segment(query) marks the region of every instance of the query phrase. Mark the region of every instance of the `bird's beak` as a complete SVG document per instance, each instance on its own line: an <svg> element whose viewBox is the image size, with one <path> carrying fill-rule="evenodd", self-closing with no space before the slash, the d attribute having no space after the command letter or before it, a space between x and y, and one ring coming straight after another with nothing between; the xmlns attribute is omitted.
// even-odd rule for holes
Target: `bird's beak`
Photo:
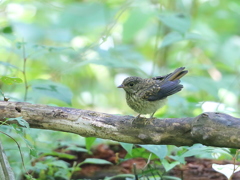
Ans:
<svg viewBox="0 0 240 180"><path fill-rule="evenodd" d="M118 88L124 88L123 84L122 84L117 87Z"/></svg>

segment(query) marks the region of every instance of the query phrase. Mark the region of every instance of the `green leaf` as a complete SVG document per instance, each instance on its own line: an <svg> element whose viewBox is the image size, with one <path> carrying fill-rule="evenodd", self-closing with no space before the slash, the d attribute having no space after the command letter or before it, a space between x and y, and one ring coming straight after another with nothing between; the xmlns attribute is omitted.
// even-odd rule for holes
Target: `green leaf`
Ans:
<svg viewBox="0 0 240 180"><path fill-rule="evenodd" d="M22 126L27 127L25 128L29 128L29 123L26 121L21 117L16 117L18 118L7 118L7 121L15 121L15 119L18 123L19 124Z"/></svg>
<svg viewBox="0 0 240 180"><path fill-rule="evenodd" d="M185 164L185 162L186 164L185 157L176 155L170 155L169 157L174 160L180 162L181 164Z"/></svg>
<svg viewBox="0 0 240 180"><path fill-rule="evenodd" d="M163 159L167 154L167 146L165 145L139 145L142 147L153 153L159 157L159 159Z"/></svg>
<svg viewBox="0 0 240 180"><path fill-rule="evenodd" d="M15 44L17 48L17 49L21 49L23 45L27 45L26 44L25 42L16 42Z"/></svg>
<svg viewBox="0 0 240 180"><path fill-rule="evenodd" d="M0 93L3 98L5 98L4 94L0 88Z"/></svg>
<svg viewBox="0 0 240 180"><path fill-rule="evenodd" d="M172 32L168 34L163 38L162 45L161 43L160 48L162 48L170 45L180 41L187 40L202 40L204 39L201 35L193 33L190 33L182 34L178 32Z"/></svg>
<svg viewBox="0 0 240 180"><path fill-rule="evenodd" d="M19 124L11 124L11 125L14 129L19 135L24 136L23 128L21 128L17 125Z"/></svg>
<svg viewBox="0 0 240 180"><path fill-rule="evenodd" d="M58 168L56 172L54 174L55 179L60 179L57 177L61 177L61 179L65 180L69 179L69 168L67 168L61 167L63 168Z"/></svg>
<svg viewBox="0 0 240 180"><path fill-rule="evenodd" d="M132 155L128 154L125 156L125 160L126 159L141 157L147 159L149 158L150 154L153 154L152 153L148 151L147 152L145 148L140 147L132 149ZM156 156L154 157L155 159L158 158L155 154L152 155Z"/></svg>
<svg viewBox="0 0 240 180"><path fill-rule="evenodd" d="M106 22L113 16L108 16L107 15L107 18L105 13L108 12L108 15L112 14L111 13L111 11L107 6L102 3L98 2L94 3L95 2L86 2L84 3L71 3L68 7L67 5L64 11L59 18L61 19L61 25L65 27L78 29L78 31L88 33L94 30L94 28L98 28L102 26L106 27ZM77 18L72 18L74 17L79 17Z"/></svg>
<svg viewBox="0 0 240 180"><path fill-rule="evenodd" d="M120 143L121 145L128 153L129 154L132 156L132 152L133 144L125 143L121 142L123 143Z"/></svg>
<svg viewBox="0 0 240 180"><path fill-rule="evenodd" d="M28 148L31 150L31 149L35 149L33 145L30 141L23 137L23 139L25 142Z"/></svg>
<svg viewBox="0 0 240 180"><path fill-rule="evenodd" d="M31 167L30 165L30 169L35 170L46 170L50 167L48 165L43 163L44 162L38 162L34 165L36 166Z"/></svg>
<svg viewBox="0 0 240 180"><path fill-rule="evenodd" d="M167 180L182 180L182 179L178 177L168 176L162 176L162 179Z"/></svg>
<svg viewBox="0 0 240 180"><path fill-rule="evenodd" d="M129 16L126 20L123 25L123 40L124 42L128 42L132 40L140 30L142 30L148 21L151 16L151 12L149 13L145 13L147 12L143 10L145 9L138 8L136 8L129 12ZM133 25L134 23L134 27L133 29Z"/></svg>
<svg viewBox="0 0 240 180"><path fill-rule="evenodd" d="M230 180L230 178L232 175L233 174L239 171L240 171L240 165L232 164L227 164L223 165L217 164L212 164L212 168L216 171L223 174Z"/></svg>
<svg viewBox="0 0 240 180"><path fill-rule="evenodd" d="M214 154L223 154L230 157L230 158L232 157L231 154L230 154L228 149L212 147L206 146L200 144L196 144L191 147L188 147L188 151L179 156L182 158L193 156L199 155L203 156L203 155L207 156L205 155L210 155L211 158Z"/></svg>
<svg viewBox="0 0 240 180"><path fill-rule="evenodd" d="M28 174L23 176L27 179L25 180L38 180L34 178L33 179L32 175Z"/></svg>
<svg viewBox="0 0 240 180"><path fill-rule="evenodd" d="M177 31L181 33L186 33L190 27L191 21L190 22L190 17L184 14L180 13L174 13L170 14L163 14L159 16L160 21L164 23L166 25L172 29Z"/></svg>
<svg viewBox="0 0 240 180"><path fill-rule="evenodd" d="M219 90L219 83L215 81L214 81L210 78L202 76L190 76L192 77L187 76L185 78L184 76L184 81L186 81L190 86L188 87L192 89L190 90L195 90L197 91L201 90L208 93L209 94L216 98L219 98L218 94ZM195 83L197 78L199 82L194 84L194 81ZM195 84L194 85L194 86L191 85ZM225 87L225 84L224 85Z"/></svg>
<svg viewBox="0 0 240 180"><path fill-rule="evenodd" d="M104 180L113 180L118 179L133 180L134 179L134 175L132 174L121 174L119 175L118 175L110 177L105 177Z"/></svg>
<svg viewBox="0 0 240 180"><path fill-rule="evenodd" d="M21 70L19 68L9 63L0 61L0 65L2 65L6 67L13 68L18 69L16 70Z"/></svg>
<svg viewBox="0 0 240 180"><path fill-rule="evenodd" d="M88 164L86 163L91 164L111 164L112 166L112 163L108 161L102 159L92 158L88 158L84 160L81 164Z"/></svg>
<svg viewBox="0 0 240 180"><path fill-rule="evenodd" d="M175 161L171 163L169 163L166 159L162 159L161 162L164 167L166 171L167 172L173 168L177 165L181 163L177 161Z"/></svg>
<svg viewBox="0 0 240 180"><path fill-rule="evenodd" d="M13 30L11 26L7 26L3 28L2 31L4 33L9 34L13 33Z"/></svg>
<svg viewBox="0 0 240 180"><path fill-rule="evenodd" d="M144 61L144 57L130 46L124 45L126 46L117 46L113 48L108 49L107 51L105 50L99 49L101 48L96 49L96 54L97 52L99 56L95 58L88 60L84 60L74 64L74 66L70 68L66 68L68 69L63 73L68 73L74 69L77 69L81 67L89 64L93 64L105 66L109 68L129 68L139 70L141 70L138 65L140 65L140 63Z"/></svg>
<svg viewBox="0 0 240 180"><path fill-rule="evenodd" d="M53 151L54 152L44 153L43 152L42 156L51 156L67 159L72 160L76 159L76 156L69 154L57 152Z"/></svg>
<svg viewBox="0 0 240 180"><path fill-rule="evenodd" d="M93 142L94 143L96 139L95 137L86 137L85 140L86 148L88 151L89 153L90 151L90 150L92 146Z"/></svg>
<svg viewBox="0 0 240 180"><path fill-rule="evenodd" d="M38 155L37 151L38 152L34 147L34 149L30 149L30 155L34 157L37 157Z"/></svg>
<svg viewBox="0 0 240 180"><path fill-rule="evenodd" d="M12 77L2 76L0 79L3 83L10 85L14 84L15 83L22 83L23 82L22 79L14 77Z"/></svg>
<svg viewBox="0 0 240 180"><path fill-rule="evenodd" d="M119 59L117 60L111 59L105 58L107 59L95 60L88 61L88 63L92 63L94 64L101 65L113 68L128 68L137 69L138 67L129 61L123 60L119 60Z"/></svg>
<svg viewBox="0 0 240 180"><path fill-rule="evenodd" d="M70 150L78 152L88 152L88 150L84 148L73 146L69 146L71 147L66 148L66 150Z"/></svg>
<svg viewBox="0 0 240 180"><path fill-rule="evenodd" d="M49 162L48 165L50 165L63 168L65 169L68 168L68 163L62 160L57 160L55 161Z"/></svg>
<svg viewBox="0 0 240 180"><path fill-rule="evenodd" d="M70 89L67 87L59 83L57 83L47 80L37 80L32 83L32 88L34 92L38 93L43 96L47 96L50 97L55 98L64 102L70 105L71 105L71 100L73 95Z"/></svg>

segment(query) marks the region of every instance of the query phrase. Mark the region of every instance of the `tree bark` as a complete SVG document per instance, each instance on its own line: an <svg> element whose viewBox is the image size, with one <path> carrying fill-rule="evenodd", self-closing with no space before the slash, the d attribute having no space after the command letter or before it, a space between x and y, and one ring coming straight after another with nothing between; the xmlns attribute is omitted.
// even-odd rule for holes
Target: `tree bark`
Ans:
<svg viewBox="0 0 240 180"><path fill-rule="evenodd" d="M62 107L58 107L20 102L12 102L0 101L0 121L4 122L8 118L12 118L21 117L27 121L32 128L36 128L60 131L75 133L85 137L95 137L129 143L138 144L159 144L182 146L190 146L196 143L200 143L205 145L212 146L234 148L240 148L240 119L226 114L215 112L205 112L196 117L177 118L157 119L140 118L134 120L135 117L131 116L127 116L115 115L104 113L86 110ZM7 121L7 123L17 123L17 121Z"/></svg>

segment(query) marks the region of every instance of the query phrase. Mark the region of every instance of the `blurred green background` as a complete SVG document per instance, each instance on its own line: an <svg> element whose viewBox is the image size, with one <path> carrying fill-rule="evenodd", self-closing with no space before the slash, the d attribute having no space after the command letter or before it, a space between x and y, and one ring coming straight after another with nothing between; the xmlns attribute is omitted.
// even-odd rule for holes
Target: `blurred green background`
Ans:
<svg viewBox="0 0 240 180"><path fill-rule="evenodd" d="M169 98L167 105L158 111L155 115L160 118L173 117L193 117L208 111L217 111L227 113L239 118L239 94L240 85L239 81L240 63L240 1L236 0L221 1L217 0L118 0L114 1L108 0L103 1L93 0L63 0L53 1L15 0L9 1L1 0L0 5L0 88L2 93L12 101L27 101L27 102L92 110L106 113L136 115L126 104L124 90L116 88L126 76L132 76L149 77L166 74L183 65L189 72L182 80L184 88L181 92ZM0 130L5 132L16 138L23 148L26 164L29 165L32 158L29 154L29 147L24 141L28 140L32 147L36 148L38 153L52 150L62 143L85 145L85 139L73 134L41 130L26 130L20 135L11 128L1 126ZM15 173L19 174L22 169L19 154L15 144L8 138L1 133L1 139ZM97 139L96 144L104 141Z"/></svg>

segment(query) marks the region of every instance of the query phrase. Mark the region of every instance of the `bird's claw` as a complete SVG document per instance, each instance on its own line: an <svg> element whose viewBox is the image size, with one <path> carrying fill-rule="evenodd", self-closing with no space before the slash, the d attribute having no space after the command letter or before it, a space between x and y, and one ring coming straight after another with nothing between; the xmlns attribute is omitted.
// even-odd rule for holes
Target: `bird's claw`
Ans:
<svg viewBox="0 0 240 180"><path fill-rule="evenodd" d="M150 117L148 121L148 124L153 125L154 125L153 122L156 118L154 117Z"/></svg>
<svg viewBox="0 0 240 180"><path fill-rule="evenodd" d="M140 113L137 117L133 118L132 122L130 123L132 124L137 121L140 117Z"/></svg>
<svg viewBox="0 0 240 180"><path fill-rule="evenodd" d="M143 124L146 125L154 125L153 122L154 119L157 119L155 117L145 118L141 118L140 115L140 113L137 117L133 118L132 122L130 123L133 124L135 123L140 119L144 121Z"/></svg>

